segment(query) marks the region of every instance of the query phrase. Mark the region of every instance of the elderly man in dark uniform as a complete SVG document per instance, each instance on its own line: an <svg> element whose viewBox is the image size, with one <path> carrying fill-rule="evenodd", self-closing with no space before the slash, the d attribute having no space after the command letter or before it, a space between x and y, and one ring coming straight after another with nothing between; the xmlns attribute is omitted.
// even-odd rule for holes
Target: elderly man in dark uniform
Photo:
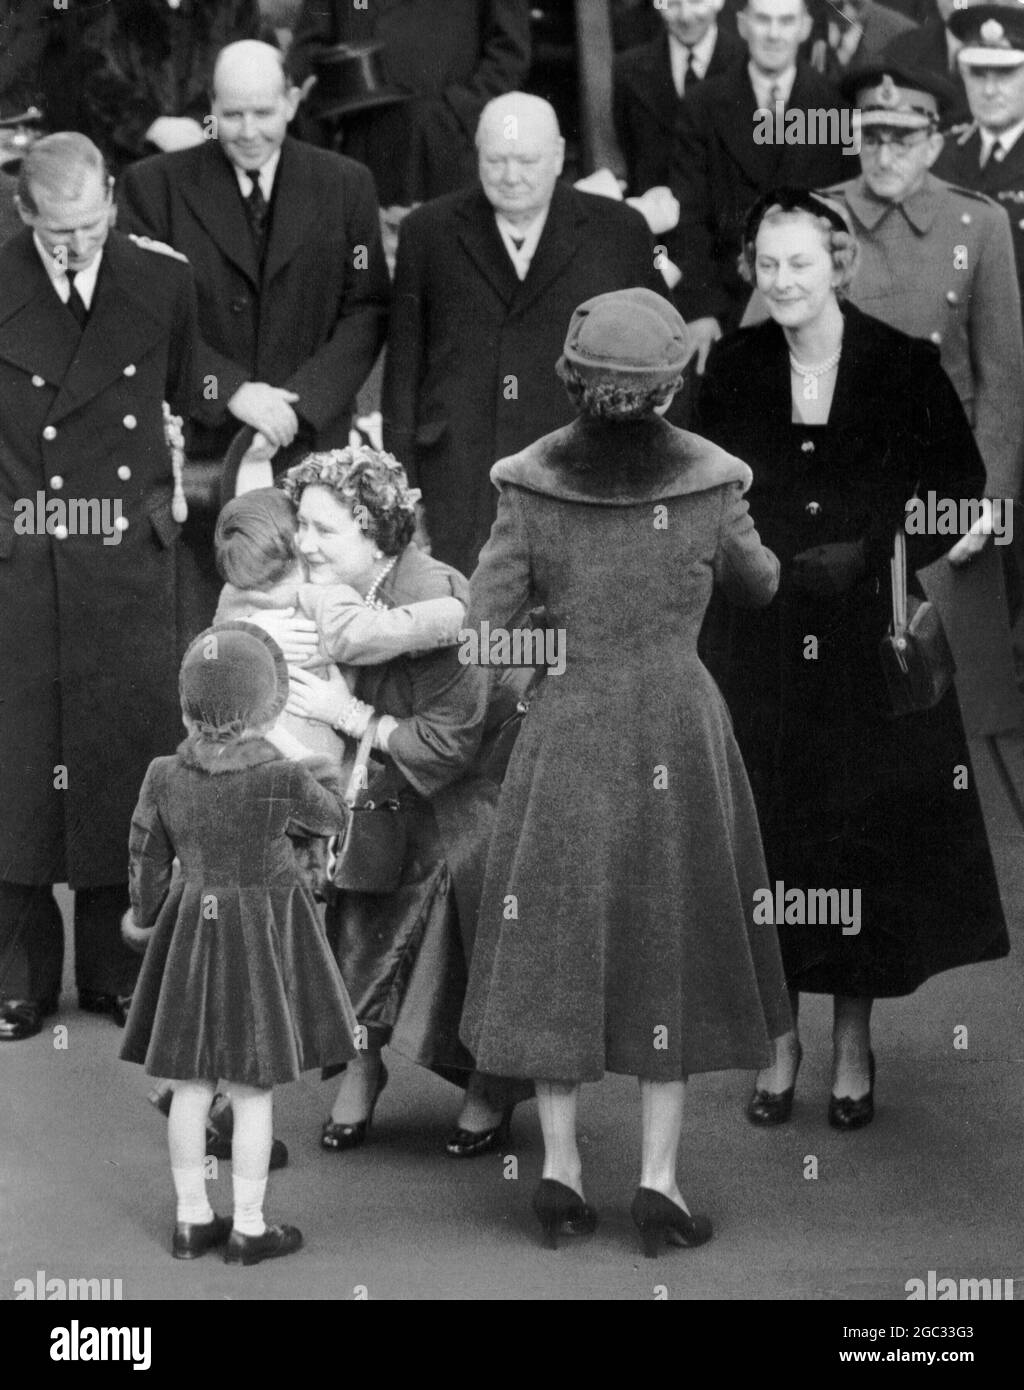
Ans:
<svg viewBox="0 0 1024 1390"><path fill-rule="evenodd" d="M489 479L490 465L572 419L573 410L554 372L568 320L579 302L605 291L641 286L664 292L647 224L639 213L624 203L578 191L559 181L565 150L553 108L539 97L513 92L486 106L477 135L481 186L429 202L408 215L401 228L383 395L384 444L397 455L422 493L434 556L469 575L494 521L498 496Z"/></svg>
<svg viewBox="0 0 1024 1390"><path fill-rule="evenodd" d="M192 276L183 261L112 231L112 188L99 151L81 134L56 134L39 141L25 158L19 176L19 208L26 227L0 250L0 768L0 1040L16 1040L36 1034L57 1005L62 979L63 929L50 886L66 880L75 891L75 969L81 1007L123 1020L140 961L120 940L120 918L128 902L126 838L141 779L152 757L173 749L181 730L177 694L174 551L178 528L171 511L171 472L162 405L187 415L192 382L196 310Z"/></svg>
<svg viewBox="0 0 1024 1390"><path fill-rule="evenodd" d="M314 72L316 58L335 44L379 43L383 47L382 66L388 83L409 99L396 105L366 103L343 120L340 149L371 168L382 206L406 206L451 192L471 181L474 175L473 137L481 111L489 99L522 85L531 61L528 0L373 0L368 4L353 4L351 0L304 0L288 59L300 83ZM318 92L314 89L308 102L312 114L318 111Z"/></svg>
<svg viewBox="0 0 1024 1390"><path fill-rule="evenodd" d="M1024 138L1024 9L982 4L952 15L949 27L962 42L958 57L974 122L952 135L935 167L939 176L987 195L1001 205L1009 216L1014 239L1021 294L1024 300Z"/></svg>
<svg viewBox="0 0 1024 1390"><path fill-rule="evenodd" d="M669 254L683 274L675 297L697 344L697 370L701 373L713 342L738 324L750 292L736 269L747 210L769 187L787 185L818 187L841 180L849 168L841 143L786 140L774 127L776 112L783 112L786 122L812 109L835 113L834 129L841 134L839 113L844 104L837 90L797 56L812 23L804 0L749 0L738 21L749 50L749 62L736 64L723 75L702 82L681 102L669 184L681 207L679 223L669 242ZM773 138L766 142L759 139L759 112L771 113Z"/></svg>
<svg viewBox="0 0 1024 1390"><path fill-rule="evenodd" d="M944 147L939 128L957 98L953 87L939 75L907 69L887 61L849 75L842 88L862 115L861 175L828 191L845 205L860 245L860 259L849 297L858 307L908 334L933 340L972 425L987 470L987 496L994 498L1016 498L1020 486L1022 436L1024 432L1024 342L1011 232L1005 213L989 197L940 181L929 172Z"/></svg>

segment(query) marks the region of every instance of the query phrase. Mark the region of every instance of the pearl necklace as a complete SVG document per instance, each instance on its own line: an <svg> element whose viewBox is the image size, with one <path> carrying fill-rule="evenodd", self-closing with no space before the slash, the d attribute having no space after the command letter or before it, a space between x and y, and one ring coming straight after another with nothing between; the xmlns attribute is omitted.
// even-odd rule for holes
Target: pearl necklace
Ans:
<svg viewBox="0 0 1024 1390"><path fill-rule="evenodd" d="M363 599L363 605L379 610L384 610L389 606L377 598L377 594L383 582L397 563L397 556L393 556L387 563L374 580Z"/></svg>
<svg viewBox="0 0 1024 1390"><path fill-rule="evenodd" d="M834 353L817 365L806 365L799 362L791 350L789 354L790 367L792 371L803 378L803 385L808 388L818 378L827 374L837 366L841 356L842 348L841 341L839 346Z"/></svg>

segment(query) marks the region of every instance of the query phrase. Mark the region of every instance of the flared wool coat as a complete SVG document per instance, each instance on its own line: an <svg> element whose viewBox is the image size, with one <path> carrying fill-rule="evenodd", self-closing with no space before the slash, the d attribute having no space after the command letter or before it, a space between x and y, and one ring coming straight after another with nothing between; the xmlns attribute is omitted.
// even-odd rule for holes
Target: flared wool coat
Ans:
<svg viewBox="0 0 1024 1390"><path fill-rule="evenodd" d="M187 739L176 756L155 759L143 783L131 828L132 904L138 927L153 930L134 997L120 1056L163 1078L231 1081L262 1087L297 1079L302 1071L353 1059L356 1021L343 980L328 945L321 912L304 877L289 837L330 836L343 828L345 814L336 773L324 759L315 765L288 761L262 739L222 749ZM171 877L174 857L180 860L180 872Z"/></svg>
<svg viewBox="0 0 1024 1390"><path fill-rule="evenodd" d="M523 724L503 785L487 865L461 1034L481 1069L511 1076L580 1082L599 1079L606 1070L668 1082L699 1071L761 1065L770 1041L791 1027L775 933L753 923L754 894L767 883L756 812L726 707L695 649L702 618L716 580L740 603L766 604L776 590L778 562L761 544L742 495L750 470L724 451L655 417L640 422L611 424L581 419L495 466L491 476L500 489L497 520L471 584L470 628L490 623L490 637L528 607L542 605L565 658L564 672L547 674Z"/></svg>

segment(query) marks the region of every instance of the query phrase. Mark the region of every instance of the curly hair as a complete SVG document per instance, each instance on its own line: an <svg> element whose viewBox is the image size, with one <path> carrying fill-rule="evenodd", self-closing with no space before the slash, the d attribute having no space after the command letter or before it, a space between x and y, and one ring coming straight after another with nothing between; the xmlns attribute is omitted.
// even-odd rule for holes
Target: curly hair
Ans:
<svg viewBox="0 0 1024 1390"><path fill-rule="evenodd" d="M744 243L738 264L739 274L748 285L756 286L756 236L761 227L789 220L804 219L816 227L821 232L824 245L829 253L838 278L835 288L836 297L846 297L854 277L859 257L859 244L852 231L839 228L825 216L820 216L805 207L786 208L777 206L768 208Z"/></svg>
<svg viewBox="0 0 1024 1390"><path fill-rule="evenodd" d="M622 422L640 419L653 414L658 407L664 404L682 383L682 375L673 381L652 386L620 373L604 375L585 374L561 357L556 365L556 373L563 384L574 408L586 416L613 422Z"/></svg>
<svg viewBox="0 0 1024 1390"><path fill-rule="evenodd" d="M355 447L310 454L299 464L291 468L276 482L297 508L305 488L315 485L329 489L341 503L350 509L361 530L372 540L385 556L399 555L413 537L416 524L416 503L421 495L418 489L410 489L404 468L391 454L362 445Z"/></svg>

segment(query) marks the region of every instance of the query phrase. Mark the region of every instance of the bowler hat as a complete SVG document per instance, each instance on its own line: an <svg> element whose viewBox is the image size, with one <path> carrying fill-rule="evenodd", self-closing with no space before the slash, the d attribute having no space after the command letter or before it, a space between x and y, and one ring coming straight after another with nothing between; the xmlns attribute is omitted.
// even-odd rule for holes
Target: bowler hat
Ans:
<svg viewBox="0 0 1024 1390"><path fill-rule="evenodd" d="M203 631L191 642L181 665L179 688L183 714L206 736L219 742L272 722L280 714L288 698L289 682L284 654L270 635L256 624L232 620Z"/></svg>
<svg viewBox="0 0 1024 1390"><path fill-rule="evenodd" d="M382 43L368 42L340 43L322 51L312 60L317 79L311 99L319 117L340 117L407 101L410 95L389 84L386 79L382 58Z"/></svg>
<svg viewBox="0 0 1024 1390"><path fill-rule="evenodd" d="M642 288L633 288L603 294L590 299L577 307L572 316L563 349L563 360L585 377L629 378L640 384L654 386L674 381L684 369L693 351L692 339L684 320L670 302L655 292Z"/></svg>

